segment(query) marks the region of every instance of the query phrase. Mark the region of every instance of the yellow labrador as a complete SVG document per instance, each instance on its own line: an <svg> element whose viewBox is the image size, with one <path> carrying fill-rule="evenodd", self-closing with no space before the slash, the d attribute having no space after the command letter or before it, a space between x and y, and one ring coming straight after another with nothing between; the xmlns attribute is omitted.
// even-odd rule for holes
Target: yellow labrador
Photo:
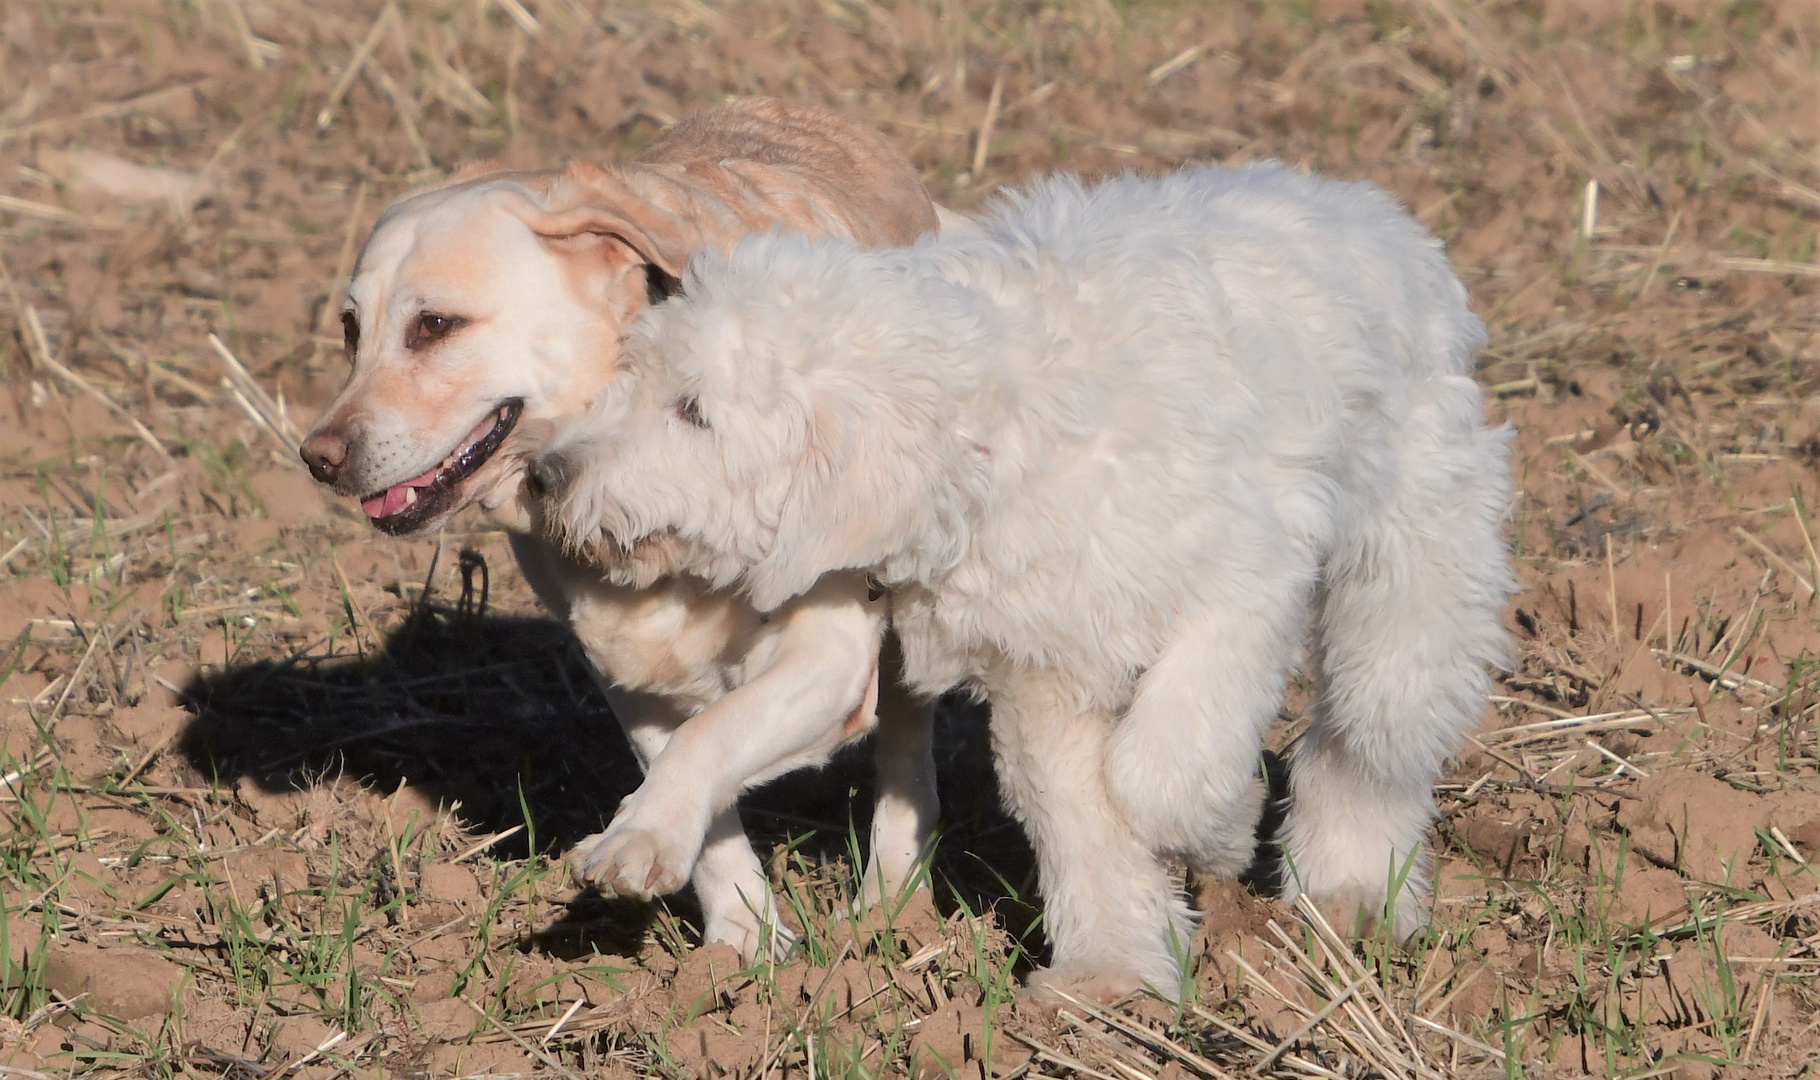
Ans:
<svg viewBox="0 0 1820 1080"><path fill-rule="evenodd" d="M615 378L622 332L640 311L674 293L686 262L698 248L730 249L743 235L775 227L845 236L867 246L905 244L938 228L938 214L907 160L873 131L823 109L747 98L675 124L627 165L606 168L583 162L543 173L466 170L449 183L408 195L382 214L360 257L341 316L352 374L300 449L315 478L360 501L375 528L400 536L434 528L476 501L510 531L514 554L543 604L573 626L648 776L604 831L579 843L570 856L576 875L612 894L648 897L694 883L704 912L704 938L733 944L747 957L788 946L769 883L739 821L735 800L742 789L813 763L876 727L879 790L863 897L869 903L915 882L936 809L928 712L903 696L894 677L878 678L878 657L888 613L859 577L837 578L762 618L747 602L682 577L615 585L540 540L522 466L540 437Z"/></svg>

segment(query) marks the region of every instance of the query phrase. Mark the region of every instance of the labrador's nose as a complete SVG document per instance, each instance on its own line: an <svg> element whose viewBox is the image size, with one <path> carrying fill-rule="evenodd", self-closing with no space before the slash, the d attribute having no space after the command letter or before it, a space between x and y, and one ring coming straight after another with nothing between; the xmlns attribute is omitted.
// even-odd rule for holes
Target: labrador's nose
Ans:
<svg viewBox="0 0 1820 1080"><path fill-rule="evenodd" d="M349 444L345 436L335 431L326 429L313 432L300 445L300 455L312 475L317 481L327 484L335 483L348 454Z"/></svg>

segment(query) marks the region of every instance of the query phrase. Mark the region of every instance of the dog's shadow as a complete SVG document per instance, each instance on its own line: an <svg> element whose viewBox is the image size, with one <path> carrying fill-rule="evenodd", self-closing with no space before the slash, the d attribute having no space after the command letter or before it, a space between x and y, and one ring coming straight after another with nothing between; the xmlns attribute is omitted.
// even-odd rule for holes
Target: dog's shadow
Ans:
<svg viewBox="0 0 1820 1080"><path fill-rule="evenodd" d="M465 828L486 835L513 830L490 849L497 858L522 858L533 850L554 856L602 827L642 773L569 631L552 619L500 616L432 600L418 603L381 645L362 654L265 660L200 675L184 690L193 717L178 746L193 766L226 787L248 780L268 792L303 790L327 777L351 777L386 795L405 783L455 811ZM1027 953L1042 948L1034 924L1034 860L1021 832L999 809L983 708L946 700L937 707L936 753L943 828L932 871L941 910L998 908L1005 929L1023 938ZM846 749L824 770L800 770L742 798L742 815L761 857L786 844L811 865L841 859L869 830L873 793L870 741ZM656 910L655 906L579 893L559 920L532 933L524 947L572 958L592 953L637 954ZM699 913L688 890L665 901L682 920L699 927Z"/></svg>

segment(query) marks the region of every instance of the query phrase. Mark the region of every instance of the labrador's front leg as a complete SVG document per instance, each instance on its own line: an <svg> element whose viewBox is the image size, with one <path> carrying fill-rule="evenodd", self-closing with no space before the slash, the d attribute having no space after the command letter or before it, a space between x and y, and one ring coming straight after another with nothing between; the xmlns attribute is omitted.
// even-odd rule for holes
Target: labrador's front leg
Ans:
<svg viewBox="0 0 1820 1080"><path fill-rule="evenodd" d="M768 878L742 827L737 808L731 805L711 818L703 835L684 845L699 849L690 878L703 911L703 941L732 944L748 961L757 957L769 942L770 954L781 960L793 943L793 936L782 926ZM688 719L661 697L629 693L602 680L603 688L644 769L648 771L676 731ZM591 868L617 861L611 855L617 823L627 816L624 802L613 826L578 843L568 857L578 879L591 884ZM692 830L685 824L669 831L686 835ZM667 890L651 889L651 896Z"/></svg>
<svg viewBox="0 0 1820 1080"><path fill-rule="evenodd" d="M825 763L837 748L871 730L875 723L877 652L884 622L883 605L865 600L864 583L830 579L775 613L750 663L757 669L744 683L674 729L648 764L646 780L624 803L609 828L579 845L570 857L578 874L607 893L647 898L677 889L694 873L708 919L744 924L733 911L708 912L711 882L763 879L748 845L710 842L737 833L736 799L742 791L800 767ZM734 886L716 908L751 907L757 890ZM752 859L742 870L732 864Z"/></svg>

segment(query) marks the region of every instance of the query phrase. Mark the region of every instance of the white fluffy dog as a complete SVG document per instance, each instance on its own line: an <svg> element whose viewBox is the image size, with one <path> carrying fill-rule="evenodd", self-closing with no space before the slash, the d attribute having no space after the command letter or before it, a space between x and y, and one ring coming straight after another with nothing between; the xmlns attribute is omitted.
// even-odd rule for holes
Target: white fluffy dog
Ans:
<svg viewBox="0 0 1820 1080"><path fill-rule="evenodd" d="M1484 707L1490 666L1508 657L1497 615L1514 583L1498 527L1510 495L1506 431L1486 428L1471 366L1485 335L1439 245L1380 189L1266 167L1190 169L1162 179L1047 180L1003 201L976 235L883 250L771 232L691 263L680 298L649 310L631 332L620 375L538 463L552 536L638 582L677 571L745 590L760 610L773 609L836 571L865 572L889 590L913 686L928 695L963 685L987 696L1004 797L1035 846L1053 959L1046 981L1107 997L1147 983L1166 995L1179 989L1192 918L1160 855L1231 876L1250 861L1260 809L1259 750L1312 620L1318 692L1309 729L1291 751L1291 799L1282 840L1295 891L1413 932L1427 918L1422 850L1438 768Z"/></svg>

